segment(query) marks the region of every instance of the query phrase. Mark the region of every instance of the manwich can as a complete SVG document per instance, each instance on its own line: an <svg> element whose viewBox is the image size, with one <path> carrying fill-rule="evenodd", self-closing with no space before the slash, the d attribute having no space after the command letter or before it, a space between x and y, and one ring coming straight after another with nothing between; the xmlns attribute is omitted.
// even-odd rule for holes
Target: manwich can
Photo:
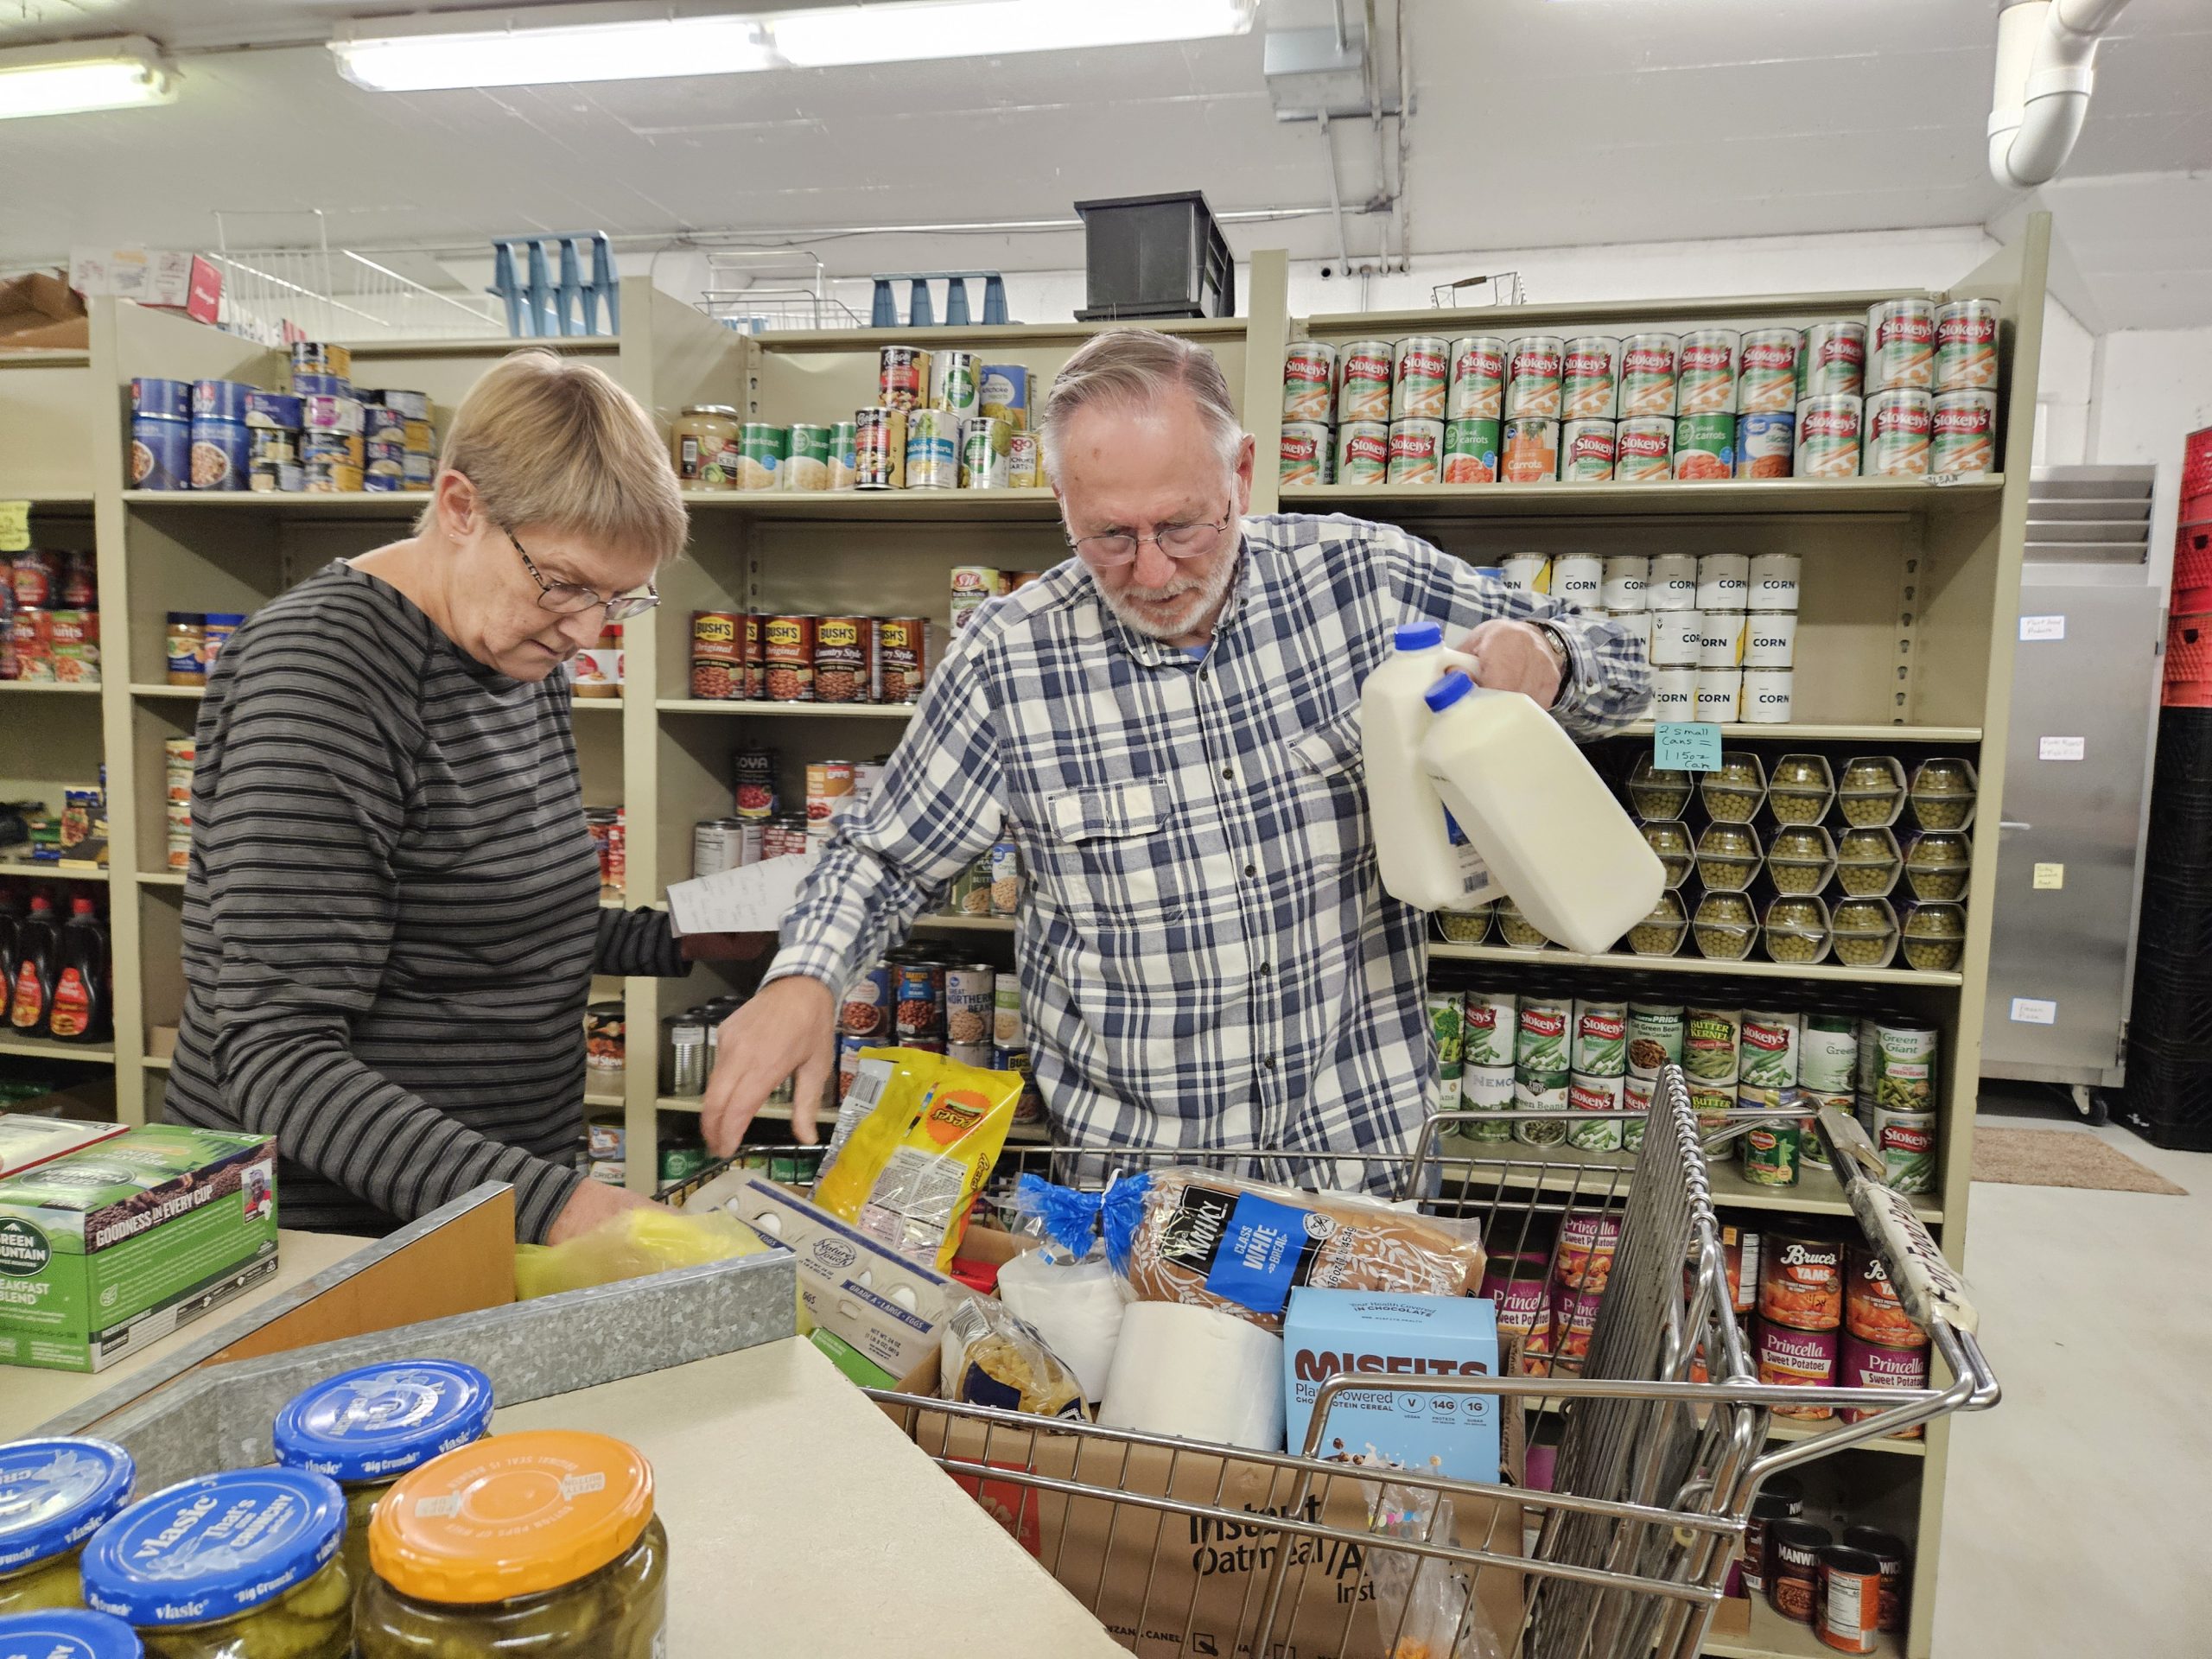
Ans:
<svg viewBox="0 0 2212 1659"><path fill-rule="evenodd" d="M1644 416L1672 417L1676 412L1679 336L1661 333L1639 333L1624 337L1621 343L1618 403L1619 417Z"/></svg>
<svg viewBox="0 0 2212 1659"><path fill-rule="evenodd" d="M1503 412L1503 389L1508 349L1503 337L1466 336L1452 340L1450 349L1451 366L1446 409L1446 419L1469 418L1500 419Z"/></svg>
<svg viewBox="0 0 2212 1659"><path fill-rule="evenodd" d="M1560 336L1540 334L1523 337L1514 341L1509 351L1503 408L1507 417L1539 417L1555 421L1560 416L1565 346Z"/></svg>
<svg viewBox="0 0 2212 1659"><path fill-rule="evenodd" d="M1347 485L1375 485L1385 482L1389 461L1389 428L1385 421L1347 421L1339 425L1337 437L1335 482Z"/></svg>
<svg viewBox="0 0 2212 1659"><path fill-rule="evenodd" d="M1415 335L1397 341L1393 349L1393 365L1391 419L1440 420L1445 417L1450 359L1448 341L1440 337Z"/></svg>
<svg viewBox="0 0 2212 1659"><path fill-rule="evenodd" d="M1334 385L1337 365L1337 349L1325 341L1293 341L1286 346L1281 419L1286 423L1329 423L1334 413Z"/></svg>
<svg viewBox="0 0 2212 1659"><path fill-rule="evenodd" d="M1357 423L1387 423L1389 417L1393 354L1389 341L1370 340L1351 342L1342 348L1338 357L1336 416L1340 427ZM1340 481L1353 481L1344 479L1341 463L1338 469Z"/></svg>

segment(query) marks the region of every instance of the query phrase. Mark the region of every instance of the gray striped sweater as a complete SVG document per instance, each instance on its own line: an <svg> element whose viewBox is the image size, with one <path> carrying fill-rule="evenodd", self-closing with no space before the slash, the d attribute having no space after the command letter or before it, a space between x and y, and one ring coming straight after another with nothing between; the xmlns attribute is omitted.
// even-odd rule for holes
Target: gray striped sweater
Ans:
<svg viewBox="0 0 2212 1659"><path fill-rule="evenodd" d="M476 663L389 584L340 561L258 612L225 648L211 677L198 724L192 853L183 909L184 1012L163 1114L173 1122L274 1134L280 1142L280 1216L289 1227L382 1233L491 1179L516 1186L518 1236L537 1240L574 1190L584 1075L582 1020L592 975L673 975L686 971L664 913L601 908L596 857L584 820L567 678L524 684Z"/></svg>

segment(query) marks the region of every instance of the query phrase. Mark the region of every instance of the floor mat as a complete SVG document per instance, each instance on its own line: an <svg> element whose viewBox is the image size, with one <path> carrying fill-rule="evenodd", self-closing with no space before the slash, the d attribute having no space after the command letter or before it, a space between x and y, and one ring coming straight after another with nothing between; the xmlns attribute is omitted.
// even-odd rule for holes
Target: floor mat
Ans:
<svg viewBox="0 0 2212 1659"><path fill-rule="evenodd" d="M2004 1129L1978 1127L1974 1132L1973 1179L1982 1182L2080 1188L2186 1196L2187 1191L2089 1133L2072 1130Z"/></svg>

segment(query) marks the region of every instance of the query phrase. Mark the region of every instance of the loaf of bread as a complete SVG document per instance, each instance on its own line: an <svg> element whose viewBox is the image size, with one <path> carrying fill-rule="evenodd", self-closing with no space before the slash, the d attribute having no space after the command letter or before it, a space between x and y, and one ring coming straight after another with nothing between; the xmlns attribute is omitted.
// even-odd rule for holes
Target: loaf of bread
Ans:
<svg viewBox="0 0 2212 1659"><path fill-rule="evenodd" d="M1484 1258L1476 1223L1427 1217L1346 1195L1317 1193L1254 1183L1198 1170L1167 1170L1117 1181L1103 1198L1101 1219L1111 1262L1126 1277L1137 1298L1215 1308L1278 1332L1290 1290L1298 1286L1455 1296L1472 1294L1481 1282Z"/></svg>

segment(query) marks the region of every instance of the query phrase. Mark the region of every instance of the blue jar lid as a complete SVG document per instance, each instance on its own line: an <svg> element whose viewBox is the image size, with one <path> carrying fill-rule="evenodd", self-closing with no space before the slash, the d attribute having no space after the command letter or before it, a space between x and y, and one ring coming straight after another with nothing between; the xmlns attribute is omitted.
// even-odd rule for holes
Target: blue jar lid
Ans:
<svg viewBox="0 0 2212 1659"><path fill-rule="evenodd" d="M79 1560L87 1605L139 1628L207 1624L236 1616L273 1599L319 1570L338 1551L346 1527L346 1497L334 1480L308 1470L278 1467L228 1471L188 1479L132 1505L96 1533Z"/></svg>
<svg viewBox="0 0 2212 1659"><path fill-rule="evenodd" d="M210 613L204 615L205 625L211 626L226 626L233 629L242 626L245 621L247 613Z"/></svg>
<svg viewBox="0 0 2212 1659"><path fill-rule="evenodd" d="M1471 679L1464 671L1453 671L1439 680L1425 694L1425 701L1431 712L1440 712L1460 700L1473 689Z"/></svg>
<svg viewBox="0 0 2212 1659"><path fill-rule="evenodd" d="M67 1608L0 1617L0 1659L141 1659L144 1649L131 1627L105 1613Z"/></svg>
<svg viewBox="0 0 2212 1659"><path fill-rule="evenodd" d="M1441 626L1433 621L1422 621L1397 626L1394 632L1394 647L1401 652L1426 649L1440 645L1442 639Z"/></svg>
<svg viewBox="0 0 2212 1659"><path fill-rule="evenodd" d="M276 1416L271 1432L279 1462L288 1466L309 1469L344 1482L392 1479L427 1461L484 1435L493 1411L493 1389L488 1376L474 1367L457 1362L427 1360L367 1366L344 1372L296 1395Z"/></svg>
<svg viewBox="0 0 2212 1659"><path fill-rule="evenodd" d="M87 1437L54 1437L20 1440L0 1446L0 1572L15 1572L30 1563L60 1554L82 1543L128 1503L136 1471L130 1452L111 1442Z"/></svg>

